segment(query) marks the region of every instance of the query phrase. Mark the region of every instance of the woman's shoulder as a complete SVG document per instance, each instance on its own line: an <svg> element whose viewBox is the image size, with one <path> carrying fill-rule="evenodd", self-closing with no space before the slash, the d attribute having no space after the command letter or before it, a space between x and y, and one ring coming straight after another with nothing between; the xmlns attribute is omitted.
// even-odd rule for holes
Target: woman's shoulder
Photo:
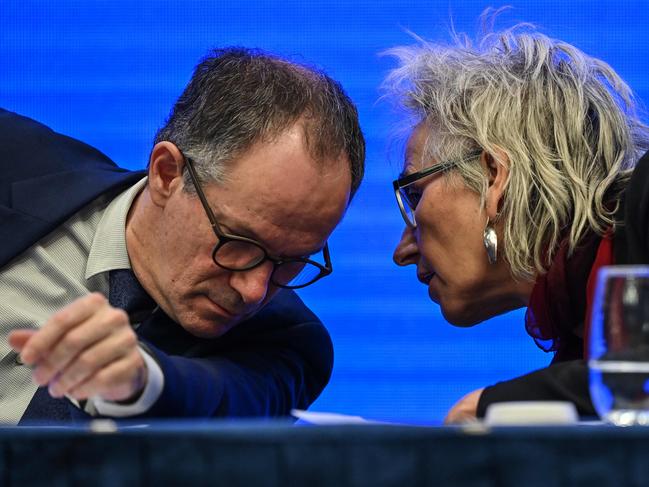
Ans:
<svg viewBox="0 0 649 487"><path fill-rule="evenodd" d="M649 152L647 152L638 161L626 188L625 195L626 210L628 215L629 211L637 216L647 216L647 211L649 208Z"/></svg>
<svg viewBox="0 0 649 487"><path fill-rule="evenodd" d="M624 191L620 198L620 204L616 213L616 219L619 223L616 227L614 240L615 260L616 264L649 264L649 156L649 152L641 157L637 163Z"/></svg>
<svg viewBox="0 0 649 487"><path fill-rule="evenodd" d="M644 180L646 181L646 177L649 172L649 150L640 158L636 164L633 174L632 178L637 180L637 176L644 176Z"/></svg>

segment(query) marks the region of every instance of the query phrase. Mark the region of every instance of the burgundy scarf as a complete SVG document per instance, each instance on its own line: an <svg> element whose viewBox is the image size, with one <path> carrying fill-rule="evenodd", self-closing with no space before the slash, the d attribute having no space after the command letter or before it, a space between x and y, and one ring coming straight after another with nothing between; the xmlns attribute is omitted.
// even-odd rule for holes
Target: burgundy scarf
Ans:
<svg viewBox="0 0 649 487"><path fill-rule="evenodd" d="M534 340L538 347L547 352L555 352L553 362L558 362L575 359L580 359L587 355L588 331L590 319L590 310L597 272L601 266L613 264L612 233L608 231L604 237L591 233L584 237L572 255L568 256L568 243L566 238L561 243L548 272L538 278L532 291L525 318L527 332Z"/></svg>

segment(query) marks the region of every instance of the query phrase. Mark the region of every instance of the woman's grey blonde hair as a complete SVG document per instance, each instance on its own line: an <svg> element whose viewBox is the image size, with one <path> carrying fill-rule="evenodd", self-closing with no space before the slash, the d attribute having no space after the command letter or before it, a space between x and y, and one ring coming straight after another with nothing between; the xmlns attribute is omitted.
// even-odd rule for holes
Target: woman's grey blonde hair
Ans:
<svg viewBox="0 0 649 487"><path fill-rule="evenodd" d="M638 118L633 93L608 64L585 54L574 46L546 37L525 23L507 30L482 34L474 44L465 36L455 35L452 45L438 45L419 39L417 45L391 49L386 53L396 57L400 65L385 78L384 89L415 117L414 124L425 122L431 129L425 147L425 161L460 161L457 171L467 186L476 191L484 202L489 176L470 154L484 149L498 161L497 154L503 152L508 156L509 175L498 218L504 224L504 253L514 277L527 279L546 271L561 241L566 238L572 253L588 230L601 234L613 225L617 199L641 153L649 148L649 128Z"/></svg>

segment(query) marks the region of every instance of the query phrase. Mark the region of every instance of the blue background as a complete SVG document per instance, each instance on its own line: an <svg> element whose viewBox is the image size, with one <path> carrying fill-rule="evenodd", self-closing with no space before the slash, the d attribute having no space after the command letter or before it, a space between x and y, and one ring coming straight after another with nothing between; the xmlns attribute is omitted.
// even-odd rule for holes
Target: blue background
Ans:
<svg viewBox="0 0 649 487"><path fill-rule="evenodd" d="M428 299L426 288L416 281L414 268L397 268L390 259L403 225L396 208L390 182L398 174L402 143L390 144L398 120L389 104L378 101L377 86L394 62L376 54L391 46L412 43L406 29L431 39L446 39L451 22L460 32L477 33L479 14L492 3L474 0L420 1L238 1L62 0L58 1L0 0L0 106L31 116L60 131L96 146L124 167L141 168L146 164L153 136L188 79L196 62L212 47L234 45L258 47L319 66L340 81L358 105L368 147L366 179L344 222L330 239L335 271L331 277L300 293L329 327L336 349L336 363L331 383L312 409L364 415L368 418L428 424L441 420L446 410L466 392L546 365L552 357L538 350L524 331L522 311L513 312L469 329L456 329L444 321L437 306ZM610 63L643 99L649 99L647 26L649 19L649 1L509 1L513 8L500 17L497 25L506 26L519 21L535 22L549 36L561 38Z"/></svg>

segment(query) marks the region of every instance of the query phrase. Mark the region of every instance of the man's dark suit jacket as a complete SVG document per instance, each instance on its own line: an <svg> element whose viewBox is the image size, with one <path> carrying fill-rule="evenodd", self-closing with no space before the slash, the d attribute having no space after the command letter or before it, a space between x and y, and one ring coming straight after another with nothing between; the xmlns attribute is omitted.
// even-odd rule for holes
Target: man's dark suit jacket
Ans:
<svg viewBox="0 0 649 487"><path fill-rule="evenodd" d="M570 401L575 404L581 416L595 416L596 412L590 399L589 388L588 367L583 359L554 363L550 366L514 379L498 383L485 389L480 398L477 410L478 417L483 417L489 404L507 401L548 400ZM649 265L649 153L646 153L638 162L620 201L620 205L616 214L616 222L623 222L615 228L613 243L615 265Z"/></svg>
<svg viewBox="0 0 649 487"><path fill-rule="evenodd" d="M156 313L138 328L138 333L162 368L165 384L160 398L144 416L152 417L271 416L287 415L291 408L305 408L315 400L329 380L333 362L333 349L328 333L319 320L292 291L282 290L265 308L218 339L203 339L192 336L161 312ZM118 194L144 176L144 172L132 172L118 167L102 153L83 143L55 132L33 120L0 108L0 268L55 229L68 218L102 194Z"/></svg>

